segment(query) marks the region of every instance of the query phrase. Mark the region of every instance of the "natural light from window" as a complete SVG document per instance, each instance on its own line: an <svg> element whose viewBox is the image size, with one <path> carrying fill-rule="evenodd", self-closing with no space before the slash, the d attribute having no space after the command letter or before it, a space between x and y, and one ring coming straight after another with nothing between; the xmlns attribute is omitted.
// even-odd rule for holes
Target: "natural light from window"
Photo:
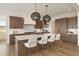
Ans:
<svg viewBox="0 0 79 59"><path fill-rule="evenodd" d="M5 26L6 26L6 21L4 20L0 20L0 27Z"/></svg>
<svg viewBox="0 0 79 59"><path fill-rule="evenodd" d="M0 34L2 32L6 32L6 28L7 22L8 21L0 19Z"/></svg>

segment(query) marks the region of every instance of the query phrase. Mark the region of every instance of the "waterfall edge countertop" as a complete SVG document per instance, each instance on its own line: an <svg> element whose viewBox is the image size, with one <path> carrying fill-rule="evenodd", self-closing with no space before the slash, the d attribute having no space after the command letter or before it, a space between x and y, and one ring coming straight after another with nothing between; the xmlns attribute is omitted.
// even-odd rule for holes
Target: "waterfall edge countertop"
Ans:
<svg viewBox="0 0 79 59"><path fill-rule="evenodd" d="M10 43L11 45L15 44L16 39L15 36L20 36L31 35L40 34L51 33L49 32L45 32L41 33L29 32L24 32L26 33L16 34L10 34ZM26 40L24 39L18 39L21 40Z"/></svg>
<svg viewBox="0 0 79 59"><path fill-rule="evenodd" d="M43 33L31 33L21 34L11 35L13 36L18 40L25 40L30 38L34 36L40 36L40 35L49 33L50 32L45 32ZM31 35L29 36L26 35Z"/></svg>
<svg viewBox="0 0 79 59"><path fill-rule="evenodd" d="M49 32L44 32L40 33L30 32L24 32L26 33L16 34L11 34L9 35L15 36L26 35L31 35L36 34L40 34L51 33Z"/></svg>

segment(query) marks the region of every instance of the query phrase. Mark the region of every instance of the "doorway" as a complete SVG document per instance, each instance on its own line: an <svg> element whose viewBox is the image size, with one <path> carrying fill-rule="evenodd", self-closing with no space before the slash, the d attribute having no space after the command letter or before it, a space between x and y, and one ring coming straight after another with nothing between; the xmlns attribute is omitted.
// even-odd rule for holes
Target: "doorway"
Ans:
<svg viewBox="0 0 79 59"><path fill-rule="evenodd" d="M7 20L3 19L0 19L0 41L6 41L6 36L7 24Z"/></svg>

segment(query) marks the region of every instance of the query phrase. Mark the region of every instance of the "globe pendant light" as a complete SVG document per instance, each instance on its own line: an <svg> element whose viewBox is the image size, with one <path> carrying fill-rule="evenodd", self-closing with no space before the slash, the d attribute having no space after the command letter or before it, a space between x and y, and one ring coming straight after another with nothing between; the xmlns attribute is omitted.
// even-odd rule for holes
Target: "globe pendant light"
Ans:
<svg viewBox="0 0 79 59"><path fill-rule="evenodd" d="M37 12L36 6L36 2L35 4L35 13L34 11L31 15L32 20L36 21L41 19L39 18L41 17L39 12Z"/></svg>
<svg viewBox="0 0 79 59"><path fill-rule="evenodd" d="M47 9L48 5L46 5L46 14L43 18L43 21L46 22L50 22L51 18L47 13Z"/></svg>

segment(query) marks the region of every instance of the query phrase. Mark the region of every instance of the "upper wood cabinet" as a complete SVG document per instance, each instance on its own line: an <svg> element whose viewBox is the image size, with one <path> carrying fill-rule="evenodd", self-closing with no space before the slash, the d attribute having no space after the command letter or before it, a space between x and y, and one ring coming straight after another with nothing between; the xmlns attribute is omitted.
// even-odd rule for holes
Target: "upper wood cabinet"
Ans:
<svg viewBox="0 0 79 59"><path fill-rule="evenodd" d="M68 29L74 29L72 28L76 29L77 27L77 17L70 17L72 18L68 18Z"/></svg>
<svg viewBox="0 0 79 59"><path fill-rule="evenodd" d="M13 29L22 29L24 24L24 19L21 17L10 16L10 28Z"/></svg>
<svg viewBox="0 0 79 59"><path fill-rule="evenodd" d="M35 29L43 29L43 22L41 21L36 21Z"/></svg>
<svg viewBox="0 0 79 59"><path fill-rule="evenodd" d="M64 34L62 33L67 33L68 31L68 29L76 29L77 27L77 17L69 17L71 18L66 18L56 19L55 22L55 32L57 33Z"/></svg>
<svg viewBox="0 0 79 59"><path fill-rule="evenodd" d="M57 19L55 22L55 27L56 33L61 33L62 34L67 32L67 22L66 18L61 18L63 19Z"/></svg>

